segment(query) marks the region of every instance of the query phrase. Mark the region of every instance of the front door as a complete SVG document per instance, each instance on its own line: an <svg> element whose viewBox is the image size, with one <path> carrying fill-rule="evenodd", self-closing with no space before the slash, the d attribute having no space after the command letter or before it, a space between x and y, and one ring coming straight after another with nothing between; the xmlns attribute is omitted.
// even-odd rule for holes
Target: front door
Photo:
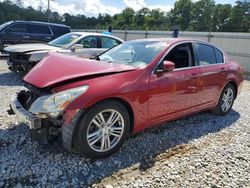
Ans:
<svg viewBox="0 0 250 188"><path fill-rule="evenodd" d="M3 34L2 39L5 44L15 44L24 43L29 40L30 40L29 27L29 25L27 24L21 23L17 23L10 26L5 30L4 30Z"/></svg>
<svg viewBox="0 0 250 188"><path fill-rule="evenodd" d="M74 54L80 57L85 58L94 58L98 55L103 52L103 49L101 49L101 42L99 38L100 37L94 36L89 36L85 37L76 43L82 45L82 49L79 49L75 50Z"/></svg>
<svg viewBox="0 0 250 188"><path fill-rule="evenodd" d="M149 114L152 119L167 118L164 116L169 116L169 118L182 115L187 113L187 111L192 110L200 105L199 97L200 89L200 68L195 66L194 55L192 45L191 43L184 43L177 46L170 51L163 60L168 60L174 62L176 67L173 71L169 72L159 72L155 71L155 73L151 75L150 79L149 102Z"/></svg>

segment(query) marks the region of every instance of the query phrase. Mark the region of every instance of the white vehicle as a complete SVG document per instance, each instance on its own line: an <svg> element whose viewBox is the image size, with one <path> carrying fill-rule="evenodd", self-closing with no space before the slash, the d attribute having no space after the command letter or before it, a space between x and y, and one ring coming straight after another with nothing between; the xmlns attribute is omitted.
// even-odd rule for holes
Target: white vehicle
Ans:
<svg viewBox="0 0 250 188"><path fill-rule="evenodd" d="M22 75L26 74L30 69L34 66L49 52L55 52L67 54L74 55L85 58L93 58L105 51L124 42L124 41L114 36L110 35L102 34L98 33L78 32L71 32L59 37L52 41L46 44L42 43L21 44L9 46L3 49L5 52L9 54L9 58L8 63L10 71L18 72Z"/></svg>

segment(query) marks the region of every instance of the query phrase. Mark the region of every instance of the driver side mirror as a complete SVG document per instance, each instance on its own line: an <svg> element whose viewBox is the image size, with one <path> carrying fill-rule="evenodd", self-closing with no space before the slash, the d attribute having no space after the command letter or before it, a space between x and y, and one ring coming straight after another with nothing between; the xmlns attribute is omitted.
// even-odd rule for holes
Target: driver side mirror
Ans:
<svg viewBox="0 0 250 188"><path fill-rule="evenodd" d="M175 68L175 64L171 61L164 61L163 64L163 71L165 72L169 72L174 70Z"/></svg>
<svg viewBox="0 0 250 188"><path fill-rule="evenodd" d="M175 68L175 64L171 61L162 61L164 62L160 65L162 66L157 69L157 73L168 72L170 72L174 70Z"/></svg>
<svg viewBox="0 0 250 188"><path fill-rule="evenodd" d="M82 49L83 47L83 45L81 44L75 44L71 47L71 51L74 52L79 49Z"/></svg>

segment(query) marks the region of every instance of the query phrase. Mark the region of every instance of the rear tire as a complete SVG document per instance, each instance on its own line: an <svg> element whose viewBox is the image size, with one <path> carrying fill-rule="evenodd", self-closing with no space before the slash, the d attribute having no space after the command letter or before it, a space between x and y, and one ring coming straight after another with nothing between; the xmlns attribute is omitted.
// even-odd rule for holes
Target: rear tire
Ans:
<svg viewBox="0 0 250 188"><path fill-rule="evenodd" d="M101 158L109 156L115 152L121 147L125 140L129 132L130 123L130 119L129 114L126 108L120 103L112 100L113 101L105 101L97 104L92 107L88 110L86 112L79 121L78 127L76 128L75 141L76 149L87 157L92 158Z"/></svg>
<svg viewBox="0 0 250 188"><path fill-rule="evenodd" d="M224 88L222 92L219 100L217 105L215 109L212 110L213 113L217 114L222 116L227 114L231 109L233 105L236 96L236 92L234 86L231 84L227 84Z"/></svg>

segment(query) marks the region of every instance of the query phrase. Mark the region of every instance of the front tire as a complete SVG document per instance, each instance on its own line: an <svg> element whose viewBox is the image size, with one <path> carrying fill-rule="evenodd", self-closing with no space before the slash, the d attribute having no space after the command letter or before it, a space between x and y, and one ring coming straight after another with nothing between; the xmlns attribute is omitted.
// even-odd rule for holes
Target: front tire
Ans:
<svg viewBox="0 0 250 188"><path fill-rule="evenodd" d="M236 97L236 92L234 86L231 84L227 84L223 90L221 94L220 98L216 107L212 112L213 112L219 115L226 115L231 109L233 105L234 101Z"/></svg>
<svg viewBox="0 0 250 188"><path fill-rule="evenodd" d="M78 126L76 130L76 147L79 151L81 153L90 158L101 158L109 156L115 152L121 147L125 140L129 132L130 123L130 119L129 114L125 107L121 103L111 100L113 101L105 101L97 104L90 108L83 116L80 120Z"/></svg>

